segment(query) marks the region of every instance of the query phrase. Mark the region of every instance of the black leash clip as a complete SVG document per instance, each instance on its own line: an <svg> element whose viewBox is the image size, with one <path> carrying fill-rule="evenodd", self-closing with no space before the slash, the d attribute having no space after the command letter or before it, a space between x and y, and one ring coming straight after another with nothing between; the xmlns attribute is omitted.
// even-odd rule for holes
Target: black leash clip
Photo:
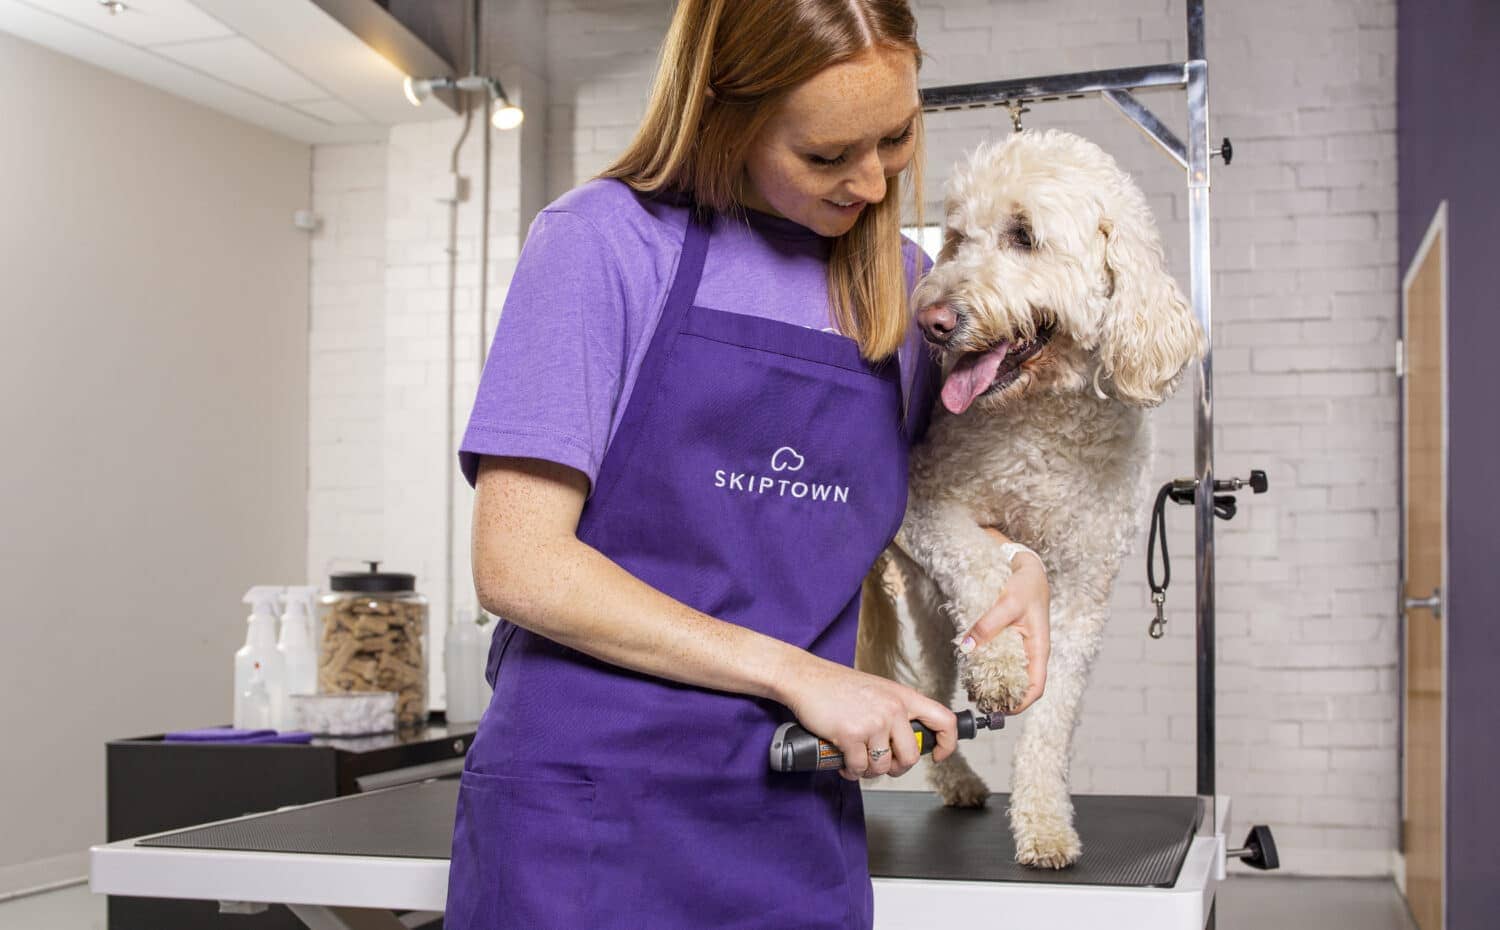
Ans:
<svg viewBox="0 0 1500 930"><path fill-rule="evenodd" d="M1195 503L1196 479L1178 479L1164 484L1158 492L1153 508L1148 539L1147 576L1156 613L1147 630L1151 639L1161 639L1165 634L1166 622L1164 612L1166 593L1170 580L1170 564L1166 536L1165 504L1168 499L1180 504L1191 505ZM1256 495L1268 491L1268 480L1265 470L1251 470L1249 479L1234 478L1214 481L1214 512L1216 517L1226 520L1232 519L1238 512L1235 494L1219 492L1237 492L1248 486ZM1158 584L1155 577L1154 559L1159 537L1163 566L1162 582Z"/></svg>

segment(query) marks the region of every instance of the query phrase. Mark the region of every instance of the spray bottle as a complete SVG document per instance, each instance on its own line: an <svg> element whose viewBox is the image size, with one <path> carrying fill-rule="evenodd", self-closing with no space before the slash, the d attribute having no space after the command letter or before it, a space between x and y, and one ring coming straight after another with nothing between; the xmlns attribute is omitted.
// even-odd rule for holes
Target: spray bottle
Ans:
<svg viewBox="0 0 1500 930"><path fill-rule="evenodd" d="M489 695L484 675L488 644L483 628L475 621L475 612L472 608L460 607L453 613L453 621L446 632L444 646L446 697L445 717L449 723L471 722L478 721L488 703Z"/></svg>
<svg viewBox="0 0 1500 930"><path fill-rule="evenodd" d="M318 590L317 586L290 586L285 589L286 609L281 618L280 637L276 648L283 658L285 690L287 697L282 706L282 718L273 724L279 730L291 730L301 725L294 718L294 708L289 695L317 693L317 677L316 654L312 632L312 620L311 603Z"/></svg>
<svg viewBox="0 0 1500 930"><path fill-rule="evenodd" d="M254 661L248 686L237 698L243 714L243 719L236 719L235 726L244 729L262 729L271 728L274 722L271 718L271 696L259 661Z"/></svg>
<svg viewBox="0 0 1500 930"><path fill-rule="evenodd" d="M267 692L271 725L280 718L285 698L284 660L276 645L276 603L282 587L261 585L250 588L242 601L253 606L247 621L248 629L245 644L235 653L234 670L234 705L233 726L237 728L263 728L266 724L250 719L258 715L246 699L252 692L252 679L257 677L255 666L259 665L257 692L262 686Z"/></svg>

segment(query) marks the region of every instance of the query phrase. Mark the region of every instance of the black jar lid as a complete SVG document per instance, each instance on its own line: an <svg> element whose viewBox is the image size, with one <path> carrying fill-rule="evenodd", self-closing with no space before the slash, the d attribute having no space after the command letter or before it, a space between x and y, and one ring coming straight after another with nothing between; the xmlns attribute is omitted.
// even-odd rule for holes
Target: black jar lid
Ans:
<svg viewBox="0 0 1500 930"><path fill-rule="evenodd" d="M370 569L364 572L348 572L334 573L330 575L330 590L337 592L380 593L409 593L415 591L415 576L409 573L387 572L378 571L379 561L367 561Z"/></svg>

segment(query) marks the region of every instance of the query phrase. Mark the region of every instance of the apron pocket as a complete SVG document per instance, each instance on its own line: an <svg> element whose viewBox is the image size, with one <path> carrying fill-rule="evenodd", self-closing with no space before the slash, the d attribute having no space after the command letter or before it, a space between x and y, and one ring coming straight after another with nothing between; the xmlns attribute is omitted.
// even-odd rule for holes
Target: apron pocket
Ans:
<svg viewBox="0 0 1500 930"><path fill-rule="evenodd" d="M803 930L848 930L851 924L851 897L843 842L840 798L799 778L772 781L724 779L708 775L687 776L659 772L642 775L634 784L603 783L595 818L600 849L595 868L598 910L589 930L763 930L772 926Z"/></svg>
<svg viewBox="0 0 1500 930"><path fill-rule="evenodd" d="M569 778L487 774L466 769L461 773L454 832L445 928L484 930L578 930L593 924L589 867L595 853L593 811L596 786L591 781Z"/></svg>

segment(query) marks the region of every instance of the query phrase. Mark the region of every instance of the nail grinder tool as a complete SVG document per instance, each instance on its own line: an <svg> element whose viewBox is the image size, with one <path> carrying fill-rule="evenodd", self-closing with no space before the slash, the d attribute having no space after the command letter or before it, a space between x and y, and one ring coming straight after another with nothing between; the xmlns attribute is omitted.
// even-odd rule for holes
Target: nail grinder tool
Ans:
<svg viewBox="0 0 1500 930"><path fill-rule="evenodd" d="M792 772L838 769L843 767L843 754L836 745L813 734L796 722L792 721L780 725L774 734L769 753L770 768L775 771ZM978 714L968 709L956 713L958 739L972 739L979 729L997 730L1004 727L1005 715L1001 713ZM936 746L936 733L919 721L911 721L920 755L931 752Z"/></svg>

